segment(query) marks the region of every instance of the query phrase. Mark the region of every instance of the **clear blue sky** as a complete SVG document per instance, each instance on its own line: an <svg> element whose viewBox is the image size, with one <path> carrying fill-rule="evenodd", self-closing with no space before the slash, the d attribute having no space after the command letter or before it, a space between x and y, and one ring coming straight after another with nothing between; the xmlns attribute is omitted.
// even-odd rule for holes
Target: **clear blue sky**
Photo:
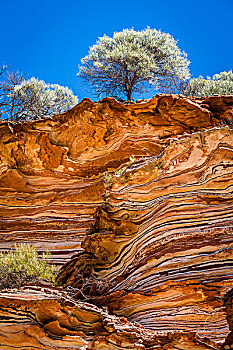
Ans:
<svg viewBox="0 0 233 350"><path fill-rule="evenodd" d="M89 47L95 43L98 37L104 34L111 36L114 31L120 31L124 28L129 28L133 27L137 30L143 29L147 26L169 33L179 40L179 47L186 52L191 63L190 68L192 76L207 75L211 76L216 73L233 68L233 0L158 0L120 0L110 1L102 0L96 1L88 0L0 0L0 65L5 64L10 65L10 69L22 71L29 77L34 76L49 83L56 83L70 87L78 96L80 100L86 96L94 99L90 92L86 91L76 75L81 58L87 54Z"/></svg>

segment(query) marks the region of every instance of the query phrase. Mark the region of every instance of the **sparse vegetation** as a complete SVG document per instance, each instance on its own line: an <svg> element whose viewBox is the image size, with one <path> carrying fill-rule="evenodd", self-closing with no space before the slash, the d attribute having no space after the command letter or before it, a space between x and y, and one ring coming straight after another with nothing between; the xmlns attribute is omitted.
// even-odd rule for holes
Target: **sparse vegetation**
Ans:
<svg viewBox="0 0 233 350"><path fill-rule="evenodd" d="M108 187L110 183L114 176L115 177L119 177L125 173L128 167L133 164L136 160L135 156L130 156L129 159L130 160L123 165L122 165L118 168L110 172L105 172L104 177L104 183L105 187Z"/></svg>
<svg viewBox="0 0 233 350"><path fill-rule="evenodd" d="M54 282L55 278L55 270L53 265L48 265L50 258L50 252L43 253L40 258L38 254L35 249L35 248L27 244L20 244L15 246L14 250L11 250L7 252L0 252L0 289L11 288L19 287L30 281L31 282L39 280L44 280Z"/></svg>
<svg viewBox="0 0 233 350"><path fill-rule="evenodd" d="M114 282L107 281L106 279L99 279L92 276L85 278L80 274L80 276L79 287L75 287L69 286L65 289L71 297L77 299L83 300L91 302L96 297L103 295L106 292L112 287L114 286Z"/></svg>
<svg viewBox="0 0 233 350"><path fill-rule="evenodd" d="M233 73L231 69L230 71L226 72L222 72L219 74L215 74L212 78L208 76L205 80L201 75L197 78L190 79L187 83L183 85L183 89L182 93L185 95L190 96L190 95L194 96L198 96L200 97L205 96L218 95L233 94Z"/></svg>
<svg viewBox="0 0 233 350"><path fill-rule="evenodd" d="M125 96L130 101L134 92L142 93L154 89L161 92L176 92L181 81L185 81L190 78L189 67L189 63L186 53L180 50L175 39L169 34L148 27L140 32L133 29L124 29L123 31L114 33L113 37L104 36L99 38L96 44L91 47L87 56L82 59L82 65L79 66L78 76L91 84L94 93L98 98L103 94L107 96L112 96L120 99Z"/></svg>
<svg viewBox="0 0 233 350"><path fill-rule="evenodd" d="M59 114L72 107L78 103L78 99L68 87L63 86L56 84L48 84L41 80L34 78L26 79L22 73L18 72L6 72L6 66L3 66L0 70L0 76L2 75L3 79L0 83L0 114L1 118L11 121L29 121L39 119L43 117L54 116Z"/></svg>

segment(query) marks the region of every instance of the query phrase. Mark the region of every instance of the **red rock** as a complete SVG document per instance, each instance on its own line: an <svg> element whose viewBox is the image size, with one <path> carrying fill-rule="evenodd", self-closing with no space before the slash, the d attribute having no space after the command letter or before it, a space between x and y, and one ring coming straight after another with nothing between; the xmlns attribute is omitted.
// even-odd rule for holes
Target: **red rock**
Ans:
<svg viewBox="0 0 233 350"><path fill-rule="evenodd" d="M4 350L10 347L30 349L74 348L111 349L194 349L221 348L215 341L224 341L229 331L222 299L226 291L233 286L232 271L232 189L233 143L232 118L233 96L223 96L203 98L189 98L173 95L158 95L150 100L139 103L119 103L112 98L93 103L85 98L79 105L57 117L28 123L16 124L4 122L0 124L0 249L7 249L17 242L33 243L40 252L47 249L53 252L53 259L58 265L64 263L73 253L77 255L60 270L58 281L65 286L76 288L76 297L83 298L100 306L107 306L116 316L103 315L101 309L79 302L75 302L50 289L39 289L1 294L2 311L0 343ZM128 321L135 321L148 328L132 324ZM231 346L229 335L226 345Z"/></svg>
<svg viewBox="0 0 233 350"><path fill-rule="evenodd" d="M160 349L177 349L177 343L180 349L197 349L201 350L210 349L219 349L218 344L206 339L201 338L193 333L167 333L161 334L150 331L139 325L128 322L125 318L121 318L108 314L108 312L86 303L76 301L67 296L67 294L50 289L31 287L18 290L14 290L0 293L0 340L1 350L15 349L46 350L66 350L75 349L86 350L91 349L95 350L104 349L108 350L125 349L133 350Z"/></svg>
<svg viewBox="0 0 233 350"><path fill-rule="evenodd" d="M85 99L71 110L52 119L45 119L33 122L17 124L2 122L0 126L0 206L0 249L8 249L13 246L15 242L26 242L33 243L39 251L48 249L54 253L53 261L58 264L64 263L73 253L78 251L87 229L91 226L95 209L104 202L102 196L105 190L103 182L103 172L113 170L129 161L130 155L138 158L159 155L167 137L196 129L198 124L202 124L202 128L211 126L212 112L187 98L180 98L174 95L158 95L148 101L140 103L122 104L111 98L106 98L99 102L93 103L89 99ZM230 105L227 99L221 102L221 106Z"/></svg>
<svg viewBox="0 0 233 350"><path fill-rule="evenodd" d="M109 187L105 195L105 206L96 211L94 224L82 245L84 252L61 269L58 279L60 283L78 288L93 302L99 305L107 305L114 314L127 317L129 320L139 322L147 328L155 330L190 330L220 341L226 337L229 331L221 298L233 284L232 271L232 250L233 246L232 225L233 198L232 193L233 179L232 175L233 159L233 131L226 126L182 136L172 140L159 157L139 163L135 162L132 168L128 168L122 176L113 176Z"/></svg>

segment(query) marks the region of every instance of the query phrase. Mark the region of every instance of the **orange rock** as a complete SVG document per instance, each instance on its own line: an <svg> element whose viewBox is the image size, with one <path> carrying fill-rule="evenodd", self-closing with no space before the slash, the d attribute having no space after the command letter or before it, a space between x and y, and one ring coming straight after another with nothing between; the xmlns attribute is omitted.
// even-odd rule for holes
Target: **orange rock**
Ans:
<svg viewBox="0 0 233 350"><path fill-rule="evenodd" d="M232 271L232 213L233 205L232 190L233 142L232 119L233 96L218 96L198 98L173 95L157 95L150 100L133 103L120 103L110 97L95 103L86 98L71 110L54 118L19 124L1 122L0 130L0 249L8 249L16 242L33 243L40 252L48 248L53 254L53 261L60 265L76 254L60 271L58 281L65 286L73 287L76 297L85 298L95 304L108 307L112 313L139 322L150 330L132 325L112 315L107 322L105 316L93 306L78 307L65 297L65 305L63 309L63 296L54 297L54 292L26 292L9 297L9 293L0 297L4 305L2 311L10 323L9 334L2 322L0 340L5 347L46 349L56 348L131 349L188 349L220 348L214 341L223 341L229 331L222 299L226 291L233 286ZM172 331L167 335L158 335L155 331ZM180 332L173 334L174 330L188 330L188 334ZM20 317L27 319L26 326ZM208 341L199 336L208 336Z"/></svg>
<svg viewBox="0 0 233 350"><path fill-rule="evenodd" d="M226 316L221 298L233 284L232 271L232 253L233 249L232 220L233 200L232 193L233 179L232 175L233 159L233 131L228 127L210 129L173 139L160 156L143 162L136 162L120 176L113 176L105 196L106 205L95 212L95 223L82 244L84 252L61 268L58 278L59 283L79 288L92 302L107 306L115 315L126 316L129 320L139 322L147 328L155 330L190 330L217 340L223 340L229 332Z"/></svg>
<svg viewBox="0 0 233 350"><path fill-rule="evenodd" d="M160 349L178 349L197 349L201 350L210 349L220 349L218 344L208 339L199 338L195 333L158 333L147 330L138 324L129 323L126 319L107 314L108 312L89 304L82 302L78 302L68 297L66 293L59 292L54 289L42 289L38 287L30 288L26 287L19 290L7 291L0 293L0 344L1 350L7 350L11 348L24 350L28 349L33 350L66 350L75 349L86 350L90 349L97 350L104 349L108 350L125 349L133 350Z"/></svg>
<svg viewBox="0 0 233 350"><path fill-rule="evenodd" d="M0 128L0 249L9 249L16 242L26 241L35 245L40 252L48 248L54 254L53 261L59 265L65 262L75 252L80 249L80 244L83 239L87 229L91 226L95 209L104 202L102 196L105 191L103 176L106 171L113 171L129 162L132 155L137 158L155 156L160 153L163 146L167 141L167 137L199 128L209 127L213 124L214 106L211 111L192 100L174 95L158 95L150 100L139 103L120 103L112 98L106 98L99 102L91 102L88 98L84 100L71 110L54 118L19 124L1 122ZM225 99L220 102L223 114L231 102L230 98ZM219 102L216 109L219 111ZM217 118L214 123L218 122Z"/></svg>

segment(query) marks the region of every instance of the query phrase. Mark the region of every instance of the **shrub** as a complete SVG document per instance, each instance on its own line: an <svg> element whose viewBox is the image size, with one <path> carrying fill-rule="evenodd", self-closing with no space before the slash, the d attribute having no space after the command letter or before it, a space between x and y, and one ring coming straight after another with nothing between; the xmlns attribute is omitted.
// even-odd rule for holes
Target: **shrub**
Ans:
<svg viewBox="0 0 233 350"><path fill-rule="evenodd" d="M148 91L152 88L164 92L175 92L180 81L185 81L190 78L188 66L190 62L187 59L186 53L182 52L178 46L176 40L169 34L148 27L140 32L133 29L125 29L121 32L114 33L113 37L104 36L99 38L96 44L91 47L87 56L82 59L82 64L79 68L78 76L90 83L96 96L100 97L103 94L120 99L125 96L130 101L134 92L143 92Z"/></svg>
<svg viewBox="0 0 233 350"><path fill-rule="evenodd" d="M55 271L53 265L49 266L48 264L50 257L50 253L48 252L42 254L41 258L39 258L38 254L35 249L35 248L27 244L18 244L20 245L15 245L15 249L5 253L1 252L0 255L0 289L9 288L19 287L29 281L36 281L41 279L53 282L55 279Z"/></svg>
<svg viewBox="0 0 233 350"><path fill-rule="evenodd" d="M183 89L182 93L187 96L198 96L198 97L214 95L218 95L233 94L233 73L231 69L230 71L226 72L222 72L219 74L215 74L212 78L208 76L205 80L201 75L197 78L193 78L183 85Z"/></svg>
<svg viewBox="0 0 233 350"><path fill-rule="evenodd" d="M39 279L34 276L30 276L24 271L14 272L10 272L8 268L9 267L0 266L0 290L14 288L18 288L29 282L30 282L34 283Z"/></svg>
<svg viewBox="0 0 233 350"><path fill-rule="evenodd" d="M2 81L0 79L0 117L12 121L28 121L35 120L48 116L52 117L61 113L75 106L78 102L78 98L73 94L72 90L67 87L56 84L49 84L35 78L25 79L23 74L19 72L9 72L5 73L6 68L4 65L0 70L0 74Z"/></svg>

